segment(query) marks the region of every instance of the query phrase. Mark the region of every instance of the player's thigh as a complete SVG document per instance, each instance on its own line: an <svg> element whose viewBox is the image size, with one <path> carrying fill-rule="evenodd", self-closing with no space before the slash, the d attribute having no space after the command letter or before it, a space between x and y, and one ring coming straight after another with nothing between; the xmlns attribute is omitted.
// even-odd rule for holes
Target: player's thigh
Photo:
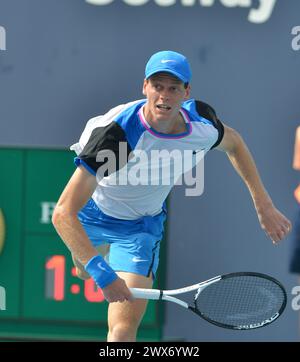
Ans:
<svg viewBox="0 0 300 362"><path fill-rule="evenodd" d="M111 329L118 324L129 325L133 328L137 328L140 323L146 309L147 305L147 300L139 299L135 299L131 302L115 303L109 303L108 314L108 320L109 328ZM151 289L153 284L152 276L148 277L132 273L124 272L117 272L118 276L123 279L124 279L128 287L144 288Z"/></svg>

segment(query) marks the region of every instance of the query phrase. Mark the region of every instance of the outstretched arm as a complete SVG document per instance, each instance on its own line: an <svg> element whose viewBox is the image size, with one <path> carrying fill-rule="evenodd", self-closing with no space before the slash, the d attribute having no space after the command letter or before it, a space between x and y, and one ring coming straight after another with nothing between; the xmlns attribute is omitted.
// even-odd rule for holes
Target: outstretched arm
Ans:
<svg viewBox="0 0 300 362"><path fill-rule="evenodd" d="M261 227L275 244L284 239L291 229L291 223L280 211L275 208L270 197L264 187L259 175L254 161L251 154L242 138L237 131L224 125L224 136L217 149L226 152L229 159L235 169L241 177L246 185L252 197Z"/></svg>

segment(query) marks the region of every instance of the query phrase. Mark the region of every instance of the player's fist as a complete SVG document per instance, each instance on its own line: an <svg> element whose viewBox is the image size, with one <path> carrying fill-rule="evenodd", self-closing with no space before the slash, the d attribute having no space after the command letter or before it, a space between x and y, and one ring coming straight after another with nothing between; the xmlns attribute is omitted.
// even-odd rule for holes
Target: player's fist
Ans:
<svg viewBox="0 0 300 362"><path fill-rule="evenodd" d="M106 300L110 303L116 302L133 301L133 297L124 280L118 277L117 279L110 284L106 286L106 287L102 289L103 294Z"/></svg>
<svg viewBox="0 0 300 362"><path fill-rule="evenodd" d="M292 226L290 221L278 210L272 205L264 208L257 212L260 223L262 228L266 233L275 245L276 244L286 237L291 230Z"/></svg>

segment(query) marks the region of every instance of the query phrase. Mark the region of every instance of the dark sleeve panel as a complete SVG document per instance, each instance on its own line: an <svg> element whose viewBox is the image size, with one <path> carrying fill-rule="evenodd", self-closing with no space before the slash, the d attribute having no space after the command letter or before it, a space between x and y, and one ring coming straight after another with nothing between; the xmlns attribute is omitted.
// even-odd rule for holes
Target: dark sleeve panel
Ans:
<svg viewBox="0 0 300 362"><path fill-rule="evenodd" d="M196 105L196 109L198 114L208 120L212 122L213 126L218 130L218 138L214 145L210 148L212 149L218 146L222 140L222 139L224 135L224 127L222 123L218 118L214 109L209 105L208 104L201 101L195 101Z"/></svg>
<svg viewBox="0 0 300 362"><path fill-rule="evenodd" d="M97 162L97 156L100 151L108 150L113 152L115 156L116 163L116 167L115 171L123 167L126 163L131 150L129 143L127 141L125 133L123 129L115 122L111 122L110 124L104 127L98 127L93 130L87 143L82 151L78 157L82 162L85 167L86 164L89 171L93 170L96 173L99 167L105 164L108 160L108 157L102 162ZM121 153L125 146L127 155L124 154L120 155L120 151L119 147L121 142L123 142ZM109 173L107 172L103 175L108 177ZM121 158L121 166L119 162Z"/></svg>

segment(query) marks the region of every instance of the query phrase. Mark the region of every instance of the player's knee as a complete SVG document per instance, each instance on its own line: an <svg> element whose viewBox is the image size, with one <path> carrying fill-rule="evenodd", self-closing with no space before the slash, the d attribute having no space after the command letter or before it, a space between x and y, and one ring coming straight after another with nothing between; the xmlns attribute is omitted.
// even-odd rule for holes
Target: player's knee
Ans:
<svg viewBox="0 0 300 362"><path fill-rule="evenodd" d="M118 323L115 325L110 327L109 330L108 337L108 341L113 342L135 342L136 340L137 329L137 325L130 324L126 323Z"/></svg>
<svg viewBox="0 0 300 362"><path fill-rule="evenodd" d="M82 270L81 269L76 267L76 273L77 277L83 280L86 280L90 278L90 276L86 271Z"/></svg>

